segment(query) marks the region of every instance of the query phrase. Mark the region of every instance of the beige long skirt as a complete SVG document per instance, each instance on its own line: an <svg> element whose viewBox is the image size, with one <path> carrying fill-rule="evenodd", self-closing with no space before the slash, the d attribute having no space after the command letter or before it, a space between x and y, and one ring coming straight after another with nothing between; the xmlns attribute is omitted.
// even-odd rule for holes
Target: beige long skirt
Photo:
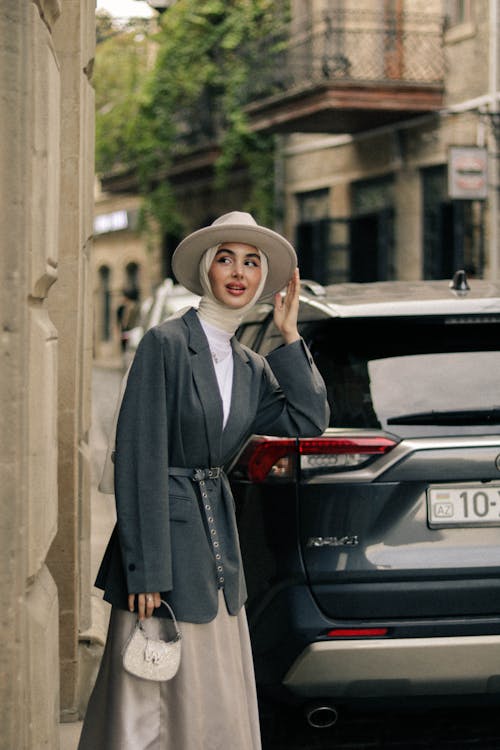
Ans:
<svg viewBox="0 0 500 750"><path fill-rule="evenodd" d="M128 674L122 667L122 649L135 623L135 614L112 608L107 641L95 686L89 702L78 750L260 750L261 745L253 665L245 609L235 617L228 614L223 594L219 591L219 609L216 619L206 624L178 623L182 634L182 653L179 671L173 679L163 683L146 681ZM152 617L147 626L151 637L164 637L168 621Z"/></svg>

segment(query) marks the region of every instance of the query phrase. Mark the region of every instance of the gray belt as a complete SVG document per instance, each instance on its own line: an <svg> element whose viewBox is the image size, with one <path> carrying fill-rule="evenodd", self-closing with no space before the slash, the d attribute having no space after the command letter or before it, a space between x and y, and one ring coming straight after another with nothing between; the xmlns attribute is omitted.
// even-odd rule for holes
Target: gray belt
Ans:
<svg viewBox="0 0 500 750"><path fill-rule="evenodd" d="M216 568L216 573L217 587L220 589L224 588L225 583L225 579L223 557L223 553L216 525L214 510L212 506L211 494L211 489L206 487L205 481L221 478L223 471L223 467L197 468L169 467L169 475L174 476L188 477L194 482L198 484L202 509L205 514L210 543L212 547Z"/></svg>
<svg viewBox="0 0 500 750"><path fill-rule="evenodd" d="M200 482L209 479L216 479L220 478L223 472L223 467L197 468L169 467L168 471L169 475L187 477L196 482Z"/></svg>

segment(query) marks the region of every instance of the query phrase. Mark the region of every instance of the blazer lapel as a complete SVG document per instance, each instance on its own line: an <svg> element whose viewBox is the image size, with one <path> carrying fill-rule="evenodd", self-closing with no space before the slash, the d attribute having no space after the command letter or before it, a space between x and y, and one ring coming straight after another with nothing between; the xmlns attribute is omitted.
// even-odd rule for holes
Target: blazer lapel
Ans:
<svg viewBox="0 0 500 750"><path fill-rule="evenodd" d="M239 441L245 432L249 413L248 398L251 393L252 370L248 365L248 357L237 340L233 337L232 342L234 369L230 413L222 437L222 455L223 463L226 463L236 444L239 448Z"/></svg>
<svg viewBox="0 0 500 750"><path fill-rule="evenodd" d="M203 411L210 455L210 465L216 466L220 464L223 417L222 403L208 342L194 309L190 309L183 318L189 329L189 345L192 355L192 369L194 382Z"/></svg>

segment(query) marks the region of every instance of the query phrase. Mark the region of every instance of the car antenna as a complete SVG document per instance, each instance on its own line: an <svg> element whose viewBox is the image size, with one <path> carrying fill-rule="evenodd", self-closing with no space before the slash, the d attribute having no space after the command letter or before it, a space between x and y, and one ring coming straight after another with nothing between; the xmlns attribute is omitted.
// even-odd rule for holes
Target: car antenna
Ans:
<svg viewBox="0 0 500 750"><path fill-rule="evenodd" d="M465 270L457 270L454 274L452 279L449 284L450 289L452 289L457 295L461 296L465 296L470 290Z"/></svg>

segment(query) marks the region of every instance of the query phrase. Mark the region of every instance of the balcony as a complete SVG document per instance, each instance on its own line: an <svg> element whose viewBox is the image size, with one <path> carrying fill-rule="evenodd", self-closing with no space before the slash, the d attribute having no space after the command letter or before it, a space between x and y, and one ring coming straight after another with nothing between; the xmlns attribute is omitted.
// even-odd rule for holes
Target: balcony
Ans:
<svg viewBox="0 0 500 750"><path fill-rule="evenodd" d="M398 122L440 109L443 105L444 75L443 20L442 16L427 14L388 14L358 11L327 14L312 28L300 28L298 23L274 39L266 38L259 44L252 40L247 47L239 47L238 54L246 56L250 68L256 72L240 89L240 101L245 105L253 131L285 132L355 133ZM227 126L220 102L220 91L206 88L196 101L179 108L175 118L176 138L172 153L172 163L168 168L169 179L177 185L210 179ZM109 190L129 190L136 184L135 171L127 174L118 171L103 178L103 188Z"/></svg>
<svg viewBox="0 0 500 750"><path fill-rule="evenodd" d="M248 84L245 97L252 128L257 131L290 132L356 133L438 110L443 104L444 57L443 44L443 20L441 16L425 14L383 14L365 11L328 14L313 28L293 31L288 40L267 40L259 58L262 62L259 71Z"/></svg>

